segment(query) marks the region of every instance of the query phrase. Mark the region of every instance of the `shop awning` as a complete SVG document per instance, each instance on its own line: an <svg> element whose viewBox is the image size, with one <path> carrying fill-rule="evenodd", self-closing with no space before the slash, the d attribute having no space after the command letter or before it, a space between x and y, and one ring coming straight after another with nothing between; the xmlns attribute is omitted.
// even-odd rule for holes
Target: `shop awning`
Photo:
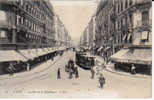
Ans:
<svg viewBox="0 0 154 100"><path fill-rule="evenodd" d="M48 54L48 52L43 49L38 49L38 56L42 56Z"/></svg>
<svg viewBox="0 0 154 100"><path fill-rule="evenodd" d="M127 37L127 34L125 34L123 38L123 41L125 41Z"/></svg>
<svg viewBox="0 0 154 100"><path fill-rule="evenodd" d="M103 50L106 51L111 48L109 47L107 47Z"/></svg>
<svg viewBox="0 0 154 100"><path fill-rule="evenodd" d="M103 48L104 47L100 47L97 51L101 51Z"/></svg>
<svg viewBox="0 0 154 100"><path fill-rule="evenodd" d="M4 51L0 51L0 62L14 61L24 61L28 59L24 57L14 50L2 50Z"/></svg>
<svg viewBox="0 0 154 100"><path fill-rule="evenodd" d="M132 49L123 49L118 52L110 57L112 61L116 62L125 63L129 63L140 64L144 64L151 65L152 63L152 49L142 48L136 48Z"/></svg>
<svg viewBox="0 0 154 100"><path fill-rule="evenodd" d="M131 37L131 34L128 34L127 39L129 41Z"/></svg>
<svg viewBox="0 0 154 100"><path fill-rule="evenodd" d="M22 56L28 59L35 59L33 58L37 57L37 53L36 50L32 49L27 49L29 50L19 50L19 52L18 53Z"/></svg>

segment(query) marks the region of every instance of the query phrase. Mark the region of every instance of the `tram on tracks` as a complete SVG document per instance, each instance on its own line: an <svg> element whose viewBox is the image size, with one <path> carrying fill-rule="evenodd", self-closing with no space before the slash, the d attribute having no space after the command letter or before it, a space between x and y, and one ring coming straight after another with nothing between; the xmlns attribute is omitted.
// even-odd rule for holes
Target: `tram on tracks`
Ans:
<svg viewBox="0 0 154 100"><path fill-rule="evenodd" d="M92 69L90 68L94 67L95 63L95 57L87 54L84 52L76 52L76 64L80 67L84 69Z"/></svg>

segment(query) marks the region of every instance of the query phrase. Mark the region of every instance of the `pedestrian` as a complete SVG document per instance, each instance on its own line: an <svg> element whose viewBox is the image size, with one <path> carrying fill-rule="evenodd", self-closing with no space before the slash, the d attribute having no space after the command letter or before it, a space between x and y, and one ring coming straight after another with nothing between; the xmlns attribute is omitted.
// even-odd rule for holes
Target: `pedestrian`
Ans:
<svg viewBox="0 0 154 100"><path fill-rule="evenodd" d="M91 79L94 79L95 72L92 66L91 68Z"/></svg>
<svg viewBox="0 0 154 100"><path fill-rule="evenodd" d="M136 74L136 68L133 63L131 69L131 74Z"/></svg>
<svg viewBox="0 0 154 100"><path fill-rule="evenodd" d="M79 78L78 69L76 66L75 71L75 78Z"/></svg>
<svg viewBox="0 0 154 100"><path fill-rule="evenodd" d="M57 79L61 79L60 67L59 69L58 67L57 78Z"/></svg>
<svg viewBox="0 0 154 100"><path fill-rule="evenodd" d="M103 75L104 74L100 74L99 80L100 88L104 88L103 87L105 83L105 79Z"/></svg>
<svg viewBox="0 0 154 100"><path fill-rule="evenodd" d="M70 69L69 74L69 79L72 79L73 78L73 74L72 69Z"/></svg>
<svg viewBox="0 0 154 100"><path fill-rule="evenodd" d="M30 65L31 64L27 63L27 71L30 71Z"/></svg>
<svg viewBox="0 0 154 100"><path fill-rule="evenodd" d="M14 72L13 71L14 65L11 63L10 62L8 69L7 69L10 75L13 75Z"/></svg>

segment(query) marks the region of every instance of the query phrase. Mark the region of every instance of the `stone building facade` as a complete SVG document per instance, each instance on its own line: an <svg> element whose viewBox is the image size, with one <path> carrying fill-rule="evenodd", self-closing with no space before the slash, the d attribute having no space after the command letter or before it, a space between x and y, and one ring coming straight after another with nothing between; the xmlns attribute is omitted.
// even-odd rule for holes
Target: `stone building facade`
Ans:
<svg viewBox="0 0 154 100"><path fill-rule="evenodd" d="M29 49L36 48L41 48L50 47L54 47L56 42L55 37L55 28L54 26L55 22L54 20L55 14L52 6L48 0L29 0L31 1L25 0L18 0L14 1L6 0L2 0L4 1L0 1L0 12L2 16L0 20L0 28L1 26L0 38L1 48L6 49L10 48L11 49L24 49L31 48ZM66 29L64 33L61 34L65 34L67 31ZM63 43L65 41L64 39Z"/></svg>
<svg viewBox="0 0 154 100"><path fill-rule="evenodd" d="M55 15L54 19L55 33L56 46L64 46L71 45L71 38L67 30L62 22L58 16L59 15Z"/></svg>
<svg viewBox="0 0 154 100"><path fill-rule="evenodd" d="M58 52L64 51L68 46L68 38L70 41L70 37L67 32L66 28L62 27L61 26L62 22L59 23L61 24L57 24L57 27L59 27L59 33L57 33L61 35L56 37L57 31L55 28L55 13L51 3L47 0L0 0L0 74L2 74L11 65L14 70L12 71L17 72L18 69L22 70L25 68L24 65L28 67L26 68L37 66L37 65L55 57ZM61 38L57 41L61 41L64 48L57 48L57 46L56 42L57 42L56 38ZM21 66L17 68L18 64Z"/></svg>
<svg viewBox="0 0 154 100"><path fill-rule="evenodd" d="M113 49L114 47L113 48L114 39L114 35L115 31L114 33L115 25L115 19L113 19L114 13L114 0L101 0L98 6L96 13L96 26L95 43L98 49L97 50L97 51L99 55L104 57L105 59L112 55L114 51Z"/></svg>
<svg viewBox="0 0 154 100"><path fill-rule="evenodd" d="M119 64L129 64L130 69L131 68L131 64L135 64L135 66L146 66L146 68L151 68L152 62L152 10L152 1L150 0L101 0L99 4L97 9L96 18L96 36L95 34L96 39L95 44L99 47L101 48L101 50L99 49L99 55L100 55L108 61L111 60Z"/></svg>
<svg viewBox="0 0 154 100"><path fill-rule="evenodd" d="M96 20L95 13L90 20L82 35L80 39L80 45L84 46L85 47L90 50L92 50L94 48L95 44L94 45L95 37L95 32Z"/></svg>

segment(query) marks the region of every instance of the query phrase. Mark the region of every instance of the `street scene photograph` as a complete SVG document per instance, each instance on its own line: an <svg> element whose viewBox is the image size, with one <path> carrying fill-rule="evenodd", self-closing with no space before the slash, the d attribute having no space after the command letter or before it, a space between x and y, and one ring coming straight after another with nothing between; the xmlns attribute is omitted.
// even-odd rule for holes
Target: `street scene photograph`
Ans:
<svg viewBox="0 0 154 100"><path fill-rule="evenodd" d="M114 98L112 99L119 98L152 99L152 0L0 0L0 98Z"/></svg>

